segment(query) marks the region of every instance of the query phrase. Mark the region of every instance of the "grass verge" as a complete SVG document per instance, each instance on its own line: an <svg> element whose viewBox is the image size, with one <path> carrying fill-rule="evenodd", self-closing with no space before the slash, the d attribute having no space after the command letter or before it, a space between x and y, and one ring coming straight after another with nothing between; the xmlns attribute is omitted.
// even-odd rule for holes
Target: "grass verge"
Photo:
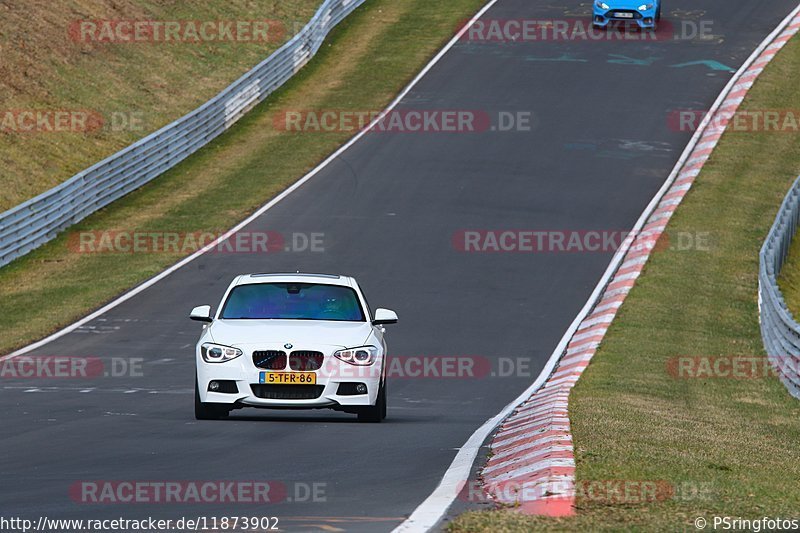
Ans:
<svg viewBox="0 0 800 533"><path fill-rule="evenodd" d="M53 2L0 2L0 211L5 211L50 188L199 106L263 59L304 25L318 8L322 0L208 0L201 2L167 2L147 0L77 0ZM225 37L214 41L215 30L211 30L209 41L193 42L189 38L170 41L101 42L94 38L98 33L73 31L82 20L102 28L102 21L194 21L229 23L268 19L276 21L260 40L252 40L244 32L240 41ZM14 119L16 110L83 110L103 119L103 127L84 132L80 123L50 131L23 132L27 125Z"/></svg>
<svg viewBox="0 0 800 533"><path fill-rule="evenodd" d="M353 134L345 132L303 134L277 131L273 124L274 114L286 109L307 110L344 109L377 111L385 107L452 35L459 23L479 9L484 0L451 0L444 4L425 0L370 0L337 28L315 59L283 88L208 147L158 179L90 217L41 248L1 269L0 279L0 353L7 353L66 325L181 259L180 254L83 254L70 252L68 244L79 232L91 230L165 232L223 231L240 221L315 166Z"/></svg>
<svg viewBox="0 0 800 533"><path fill-rule="evenodd" d="M510 511L473 512L462 515L449 527L452 532L558 530L626 530L659 531L695 530L694 518L720 516L752 518L796 516L800 500L800 405L774 376L740 379L720 377L677 379L667 370L677 357L735 356L764 357L759 328L757 302L758 252L785 194L800 170L800 145L796 133L727 133L669 224L671 242L680 235L709 235L710 247L685 251L672 247L654 255L628 297L597 355L571 395L570 406L579 482L623 480L664 482L676 490L671 497L638 503L633 498L616 502L604 497L579 499L577 516L563 519L522 516ZM744 110L800 109L795 73L800 70L800 40L794 39L769 66L745 101ZM800 265L800 252L795 250L793 261Z"/></svg>

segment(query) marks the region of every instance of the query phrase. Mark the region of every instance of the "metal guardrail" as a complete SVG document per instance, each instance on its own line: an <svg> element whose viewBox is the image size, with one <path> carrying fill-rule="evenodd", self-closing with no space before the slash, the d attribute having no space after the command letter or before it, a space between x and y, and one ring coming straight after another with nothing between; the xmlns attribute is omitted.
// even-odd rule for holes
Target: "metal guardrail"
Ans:
<svg viewBox="0 0 800 533"><path fill-rule="evenodd" d="M800 325L795 321L784 300L778 285L777 280L785 261L800 221L800 177L793 185L783 201L775 221L760 252L759 283L759 306L760 322L763 342L771 362L778 372L780 379L794 397L800 398Z"/></svg>
<svg viewBox="0 0 800 533"><path fill-rule="evenodd" d="M267 58L202 106L102 161L80 172L62 184L0 215L0 267L40 246L53 238L62 230L145 184L170 169L217 137L255 106L287 81L315 55L329 31L367 0L325 0L307 25L295 36Z"/></svg>

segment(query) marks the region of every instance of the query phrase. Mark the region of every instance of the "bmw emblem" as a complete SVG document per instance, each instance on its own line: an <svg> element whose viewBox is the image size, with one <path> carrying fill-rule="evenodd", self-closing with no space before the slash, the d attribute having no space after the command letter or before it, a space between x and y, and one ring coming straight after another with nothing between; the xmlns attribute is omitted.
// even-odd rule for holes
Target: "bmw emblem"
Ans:
<svg viewBox="0 0 800 533"><path fill-rule="evenodd" d="M290 343L286 343L285 345L284 343L284 348L287 349L292 349L293 347L294 346Z"/></svg>

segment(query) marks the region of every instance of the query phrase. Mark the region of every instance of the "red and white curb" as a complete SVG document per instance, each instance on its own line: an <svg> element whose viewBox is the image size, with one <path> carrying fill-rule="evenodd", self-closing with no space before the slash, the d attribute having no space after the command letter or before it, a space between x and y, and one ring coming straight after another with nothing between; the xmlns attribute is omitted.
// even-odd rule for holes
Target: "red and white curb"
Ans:
<svg viewBox="0 0 800 533"><path fill-rule="evenodd" d="M582 321L568 343L554 371L545 384L502 423L491 443L492 455L481 472L484 489L491 499L499 503L516 506L522 513L561 516L574 515L575 493L575 459L568 412L569 393L591 361L618 311L649 259L654 243L662 234L672 216L714 150L727 125L726 117L733 116L763 69L800 29L799 6L762 44L733 78L699 129L677 166L656 204L625 254L616 272L592 310Z"/></svg>

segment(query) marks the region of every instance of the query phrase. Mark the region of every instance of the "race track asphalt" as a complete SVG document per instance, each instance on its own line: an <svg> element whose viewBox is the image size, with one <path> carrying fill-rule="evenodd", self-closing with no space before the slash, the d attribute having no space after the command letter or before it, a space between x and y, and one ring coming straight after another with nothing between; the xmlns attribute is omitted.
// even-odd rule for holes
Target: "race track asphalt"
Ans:
<svg viewBox="0 0 800 533"><path fill-rule="evenodd" d="M669 111L709 108L732 74L796 3L791 0L751 2L671 0L665 4L665 33L710 24L707 38L642 41L574 41L460 42L418 83L399 106L405 110L476 110L495 118L500 111L532 113L531 131L488 131L473 133L370 133L338 159L243 231L322 234L324 251L259 254L207 254L89 324L37 350L34 354L101 357L109 369L112 358L142 358L142 375L91 380L1 379L0 516L67 518L277 516L287 530L389 531L432 492L459 448L476 428L524 390L537 375L604 271L614 251L575 253L463 253L452 242L461 230L623 231L630 228L668 175L692 134L668 126ZM393 356L465 356L490 359L493 373L514 360L513 376L485 375L471 378L397 377L389 382L389 418L381 425L359 424L352 415L332 412L236 411L228 421L196 422L192 415L193 349L201 327L186 318L193 305L216 304L230 280L238 273L299 270L355 275L373 305L397 310L401 323L389 328L387 339ZM291 501L257 506L245 504L85 504L70 497L70 486L88 480L145 481L202 480L271 480L288 487ZM499 0L483 20L587 18L589 4L559 0ZM315 483L322 492L315 502L304 498L305 488Z"/></svg>

